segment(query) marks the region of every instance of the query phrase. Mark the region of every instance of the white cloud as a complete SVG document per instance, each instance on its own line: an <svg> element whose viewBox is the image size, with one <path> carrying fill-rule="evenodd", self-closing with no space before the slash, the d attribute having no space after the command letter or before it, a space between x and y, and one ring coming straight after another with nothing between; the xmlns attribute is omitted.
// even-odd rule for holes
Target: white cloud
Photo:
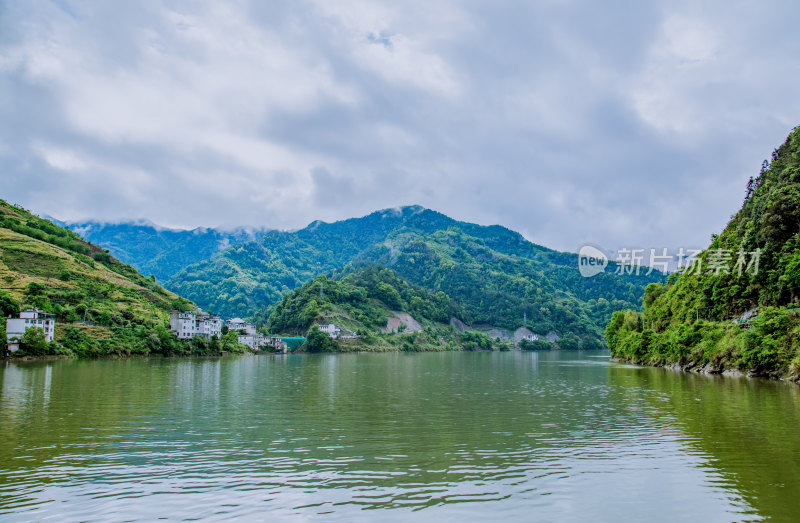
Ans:
<svg viewBox="0 0 800 523"><path fill-rule="evenodd" d="M56 169L64 171L77 171L84 170L87 165L85 160L77 153L69 150L51 146L46 144L36 144L34 149L44 160L47 164Z"/></svg>

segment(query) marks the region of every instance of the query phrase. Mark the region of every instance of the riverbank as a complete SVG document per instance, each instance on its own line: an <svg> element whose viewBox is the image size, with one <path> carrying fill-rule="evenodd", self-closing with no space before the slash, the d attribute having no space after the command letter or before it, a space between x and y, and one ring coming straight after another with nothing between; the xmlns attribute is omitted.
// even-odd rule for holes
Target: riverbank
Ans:
<svg viewBox="0 0 800 523"><path fill-rule="evenodd" d="M759 372L753 369L749 369L743 370L734 366L723 363L714 364L710 363L699 363L691 361L679 362L651 361L641 359L620 357L612 355L611 361L622 363L627 363L647 367L658 367L676 371L696 374L715 375L734 377L760 378L762 379L786 381L800 384L800 373L791 368L770 372Z"/></svg>
<svg viewBox="0 0 800 523"><path fill-rule="evenodd" d="M91 356L86 356L58 354L44 355L39 356L33 355L23 355L6 357L0 360L6 362L36 362L59 361L90 360L122 360L145 359L177 359L208 358L216 358L232 356L243 356L259 354L254 351L247 351L245 352L230 352L208 353L202 354L198 353L176 354L144 353L132 353L128 354L122 353L103 354ZM262 354L269 354L263 351Z"/></svg>

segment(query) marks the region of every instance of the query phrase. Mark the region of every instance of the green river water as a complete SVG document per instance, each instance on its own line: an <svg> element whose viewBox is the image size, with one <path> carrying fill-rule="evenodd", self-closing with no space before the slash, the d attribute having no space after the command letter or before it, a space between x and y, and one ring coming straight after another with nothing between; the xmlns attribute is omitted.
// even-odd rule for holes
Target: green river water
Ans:
<svg viewBox="0 0 800 523"><path fill-rule="evenodd" d="M170 519L311 520L417 520L676 521L798 520L800 516L800 387L791 383L699 375L613 363L605 353L455 353L412 354L266 355L209 359L147 359L0 363L0 520L105 521Z"/></svg>

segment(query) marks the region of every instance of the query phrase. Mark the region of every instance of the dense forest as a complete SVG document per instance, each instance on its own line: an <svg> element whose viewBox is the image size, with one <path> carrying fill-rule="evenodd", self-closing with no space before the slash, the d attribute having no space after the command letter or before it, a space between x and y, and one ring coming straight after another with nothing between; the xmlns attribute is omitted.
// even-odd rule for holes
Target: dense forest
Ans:
<svg viewBox="0 0 800 523"><path fill-rule="evenodd" d="M728 369L738 369L761 375L797 375L800 368L800 219L800 127L797 127L764 164L759 174L748 181L743 206L720 235L714 235L710 246L683 273L670 275L665 285L649 284L644 293L644 311L615 312L606 330L608 345L614 355L630 360L660 364L676 363L688 367L700 367L716 372Z"/></svg>
<svg viewBox="0 0 800 523"><path fill-rule="evenodd" d="M173 309L187 310L194 307L193 303L162 288L151 278L144 277L132 267L117 260L106 251L84 240L73 232L0 200L0 314L4 317L18 314L22 308L36 307L54 315L57 321L55 341L48 343L31 328L23 338L20 355L44 356L49 355L86 356L144 354L212 354L224 351L243 351L234 334L224 339L180 341L168 328L169 311ZM0 322L0 336L6 340L5 322Z"/></svg>
<svg viewBox="0 0 800 523"><path fill-rule="evenodd" d="M339 280L333 280L320 276L285 296L270 312L267 328L270 332L307 335L305 349L314 352L349 350L395 350L416 351L439 350L510 350L512 345L492 338L478 331L459 332L449 325L451 318L464 318L464 310L442 291L432 292L410 283L389 269L377 266L368 266L354 270ZM317 327L317 323L335 323L351 335L333 341ZM387 320L408 314L412 319L408 323L400 323L396 329L387 329Z"/></svg>

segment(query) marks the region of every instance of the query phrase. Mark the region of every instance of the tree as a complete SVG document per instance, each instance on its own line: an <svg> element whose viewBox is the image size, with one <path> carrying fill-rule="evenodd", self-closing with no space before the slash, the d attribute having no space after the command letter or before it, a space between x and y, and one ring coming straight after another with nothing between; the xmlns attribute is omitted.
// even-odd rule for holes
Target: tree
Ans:
<svg viewBox="0 0 800 523"><path fill-rule="evenodd" d="M558 344L560 349L565 350L576 350L580 349L580 340L574 333L569 333L564 336L558 340Z"/></svg>
<svg viewBox="0 0 800 523"><path fill-rule="evenodd" d="M48 353L49 345L46 339L45 333L40 327L28 327L20 340L20 348L26 354L39 356Z"/></svg>
<svg viewBox="0 0 800 523"><path fill-rule="evenodd" d="M521 340L519 344L520 349L529 351L533 351L552 350L552 344L548 341L544 339L537 339L532 341L525 340Z"/></svg>
<svg viewBox="0 0 800 523"><path fill-rule="evenodd" d="M238 341L238 333L234 330L230 330L226 333L222 335L221 346L222 351L231 352L241 352L241 345Z"/></svg>
<svg viewBox="0 0 800 523"><path fill-rule="evenodd" d="M19 315L20 311L20 307L19 303L11 297L8 293L4 291L0 291L0 317L5 318L9 316L15 316Z"/></svg>
<svg viewBox="0 0 800 523"><path fill-rule="evenodd" d="M331 352L336 350L335 344L328 335L320 330L317 324L314 324L309 330L304 344L305 348L308 352Z"/></svg>

